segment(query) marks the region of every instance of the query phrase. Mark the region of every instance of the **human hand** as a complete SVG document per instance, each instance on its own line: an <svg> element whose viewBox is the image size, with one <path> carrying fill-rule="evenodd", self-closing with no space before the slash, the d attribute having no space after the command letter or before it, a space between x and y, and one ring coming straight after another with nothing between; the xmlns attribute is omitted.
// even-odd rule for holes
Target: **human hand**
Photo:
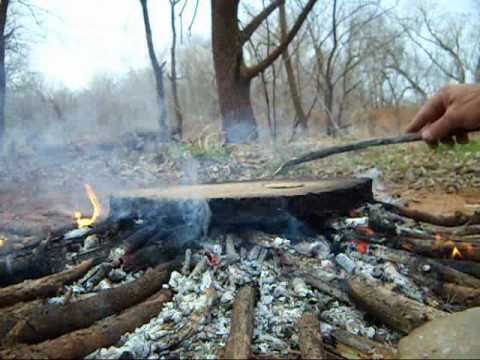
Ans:
<svg viewBox="0 0 480 360"><path fill-rule="evenodd" d="M469 141L467 131L476 130L480 129L480 85L450 85L443 88L424 104L407 128L406 132L421 132L422 137L428 144L437 144L439 140L443 143L454 144L453 137L455 135L457 143L466 143Z"/></svg>

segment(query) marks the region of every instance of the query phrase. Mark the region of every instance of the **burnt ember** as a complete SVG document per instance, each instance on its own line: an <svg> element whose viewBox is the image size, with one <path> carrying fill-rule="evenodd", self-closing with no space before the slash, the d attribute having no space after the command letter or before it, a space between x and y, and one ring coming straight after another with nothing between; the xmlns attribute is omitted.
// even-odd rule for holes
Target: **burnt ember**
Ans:
<svg viewBox="0 0 480 360"><path fill-rule="evenodd" d="M42 242L37 247L3 255L3 264L21 259L46 259L50 265L39 274L34 282L18 282L31 276L13 266L4 266L13 285L0 289L2 358L50 357L67 358L205 358L254 356L259 357L298 358L316 354L339 358L394 358L399 340L425 323L480 304L480 279L476 270L478 235L455 235L455 230L439 229L413 221L380 204L364 204L345 213L327 217L313 227L306 213L286 212L283 216L288 226L278 227L278 223L259 220L261 226L231 219L226 223L215 220L219 207L214 212L207 201L169 203L168 212L160 211L161 207L133 207L91 227L70 231ZM63 270L72 268L75 276L65 276Z"/></svg>

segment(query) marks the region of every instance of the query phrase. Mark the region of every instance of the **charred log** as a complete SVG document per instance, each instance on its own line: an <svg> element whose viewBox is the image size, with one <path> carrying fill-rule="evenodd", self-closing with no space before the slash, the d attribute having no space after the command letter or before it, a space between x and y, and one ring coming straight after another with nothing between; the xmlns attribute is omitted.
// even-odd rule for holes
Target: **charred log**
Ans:
<svg viewBox="0 0 480 360"><path fill-rule="evenodd" d="M335 329L328 337L324 339L324 344L325 348L328 353L328 358L330 358L330 354L335 354L343 359L396 359L397 357L396 350L390 346L382 344L364 337L358 336L341 329Z"/></svg>
<svg viewBox="0 0 480 360"><path fill-rule="evenodd" d="M118 287L102 291L98 294L82 300L63 305L47 305L34 311L14 327L9 335L9 342L35 343L54 338L66 333L79 329L88 327L97 321L141 302L161 289L163 284L169 280L172 269L179 268L179 263L168 263L148 271L140 278L130 283L125 284Z"/></svg>
<svg viewBox="0 0 480 360"><path fill-rule="evenodd" d="M325 351L323 347L322 336L320 332L320 322L314 314L304 314L298 323L299 333L299 342L301 354L302 359L327 359Z"/></svg>
<svg viewBox="0 0 480 360"><path fill-rule="evenodd" d="M55 295L64 285L72 282L80 278L87 273L92 266L92 261L86 261L73 268L60 273L48 276L40 279L32 280L28 280L22 283L1 289L0 290L0 307L3 307L39 298L43 298Z"/></svg>
<svg viewBox="0 0 480 360"><path fill-rule="evenodd" d="M82 358L100 348L108 347L118 342L123 334L130 332L149 321L153 317L157 315L161 310L166 302L170 301L172 297L172 292L168 290L162 290L146 301L140 304L126 310L117 316L107 318L88 328L82 329L62 336L55 339L32 345L23 345L7 348L0 352L0 358L5 359L30 359L34 358L51 359L75 359Z"/></svg>
<svg viewBox="0 0 480 360"><path fill-rule="evenodd" d="M356 278L348 280L349 291L353 301L371 315L394 329L407 334L414 329L427 321L445 316L447 313L428 306L399 294L392 291L379 284L375 284Z"/></svg>
<svg viewBox="0 0 480 360"><path fill-rule="evenodd" d="M251 348L254 326L256 295L255 289L249 286L246 286L239 291L234 302L231 322L230 333L222 358L227 359L248 359L251 355Z"/></svg>

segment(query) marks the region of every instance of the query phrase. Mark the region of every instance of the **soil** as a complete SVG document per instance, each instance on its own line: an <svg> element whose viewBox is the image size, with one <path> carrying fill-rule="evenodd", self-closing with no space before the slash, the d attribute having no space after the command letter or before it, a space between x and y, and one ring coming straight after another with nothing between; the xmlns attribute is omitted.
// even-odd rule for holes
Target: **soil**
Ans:
<svg viewBox="0 0 480 360"><path fill-rule="evenodd" d="M472 214L476 211L480 211L480 193L476 192L462 192L450 194L440 191L431 192L423 191L407 190L401 194L401 198L406 201L409 207L429 213L441 215L451 215L458 211L466 214Z"/></svg>

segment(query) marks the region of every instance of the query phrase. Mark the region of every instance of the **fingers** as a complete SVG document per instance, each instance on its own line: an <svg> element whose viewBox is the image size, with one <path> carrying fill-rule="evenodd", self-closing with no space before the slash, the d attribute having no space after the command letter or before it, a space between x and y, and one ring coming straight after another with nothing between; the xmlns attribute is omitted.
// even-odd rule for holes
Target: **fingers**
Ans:
<svg viewBox="0 0 480 360"><path fill-rule="evenodd" d="M422 137L427 143L431 144L435 144L439 141L448 137L452 130L451 123L448 112L447 112L438 120L424 127L422 131Z"/></svg>
<svg viewBox="0 0 480 360"><path fill-rule="evenodd" d="M416 115L412 121L407 127L406 132L417 132L424 128L427 124L432 123L441 118L444 114L446 110L442 92L438 92L429 100L425 104Z"/></svg>

